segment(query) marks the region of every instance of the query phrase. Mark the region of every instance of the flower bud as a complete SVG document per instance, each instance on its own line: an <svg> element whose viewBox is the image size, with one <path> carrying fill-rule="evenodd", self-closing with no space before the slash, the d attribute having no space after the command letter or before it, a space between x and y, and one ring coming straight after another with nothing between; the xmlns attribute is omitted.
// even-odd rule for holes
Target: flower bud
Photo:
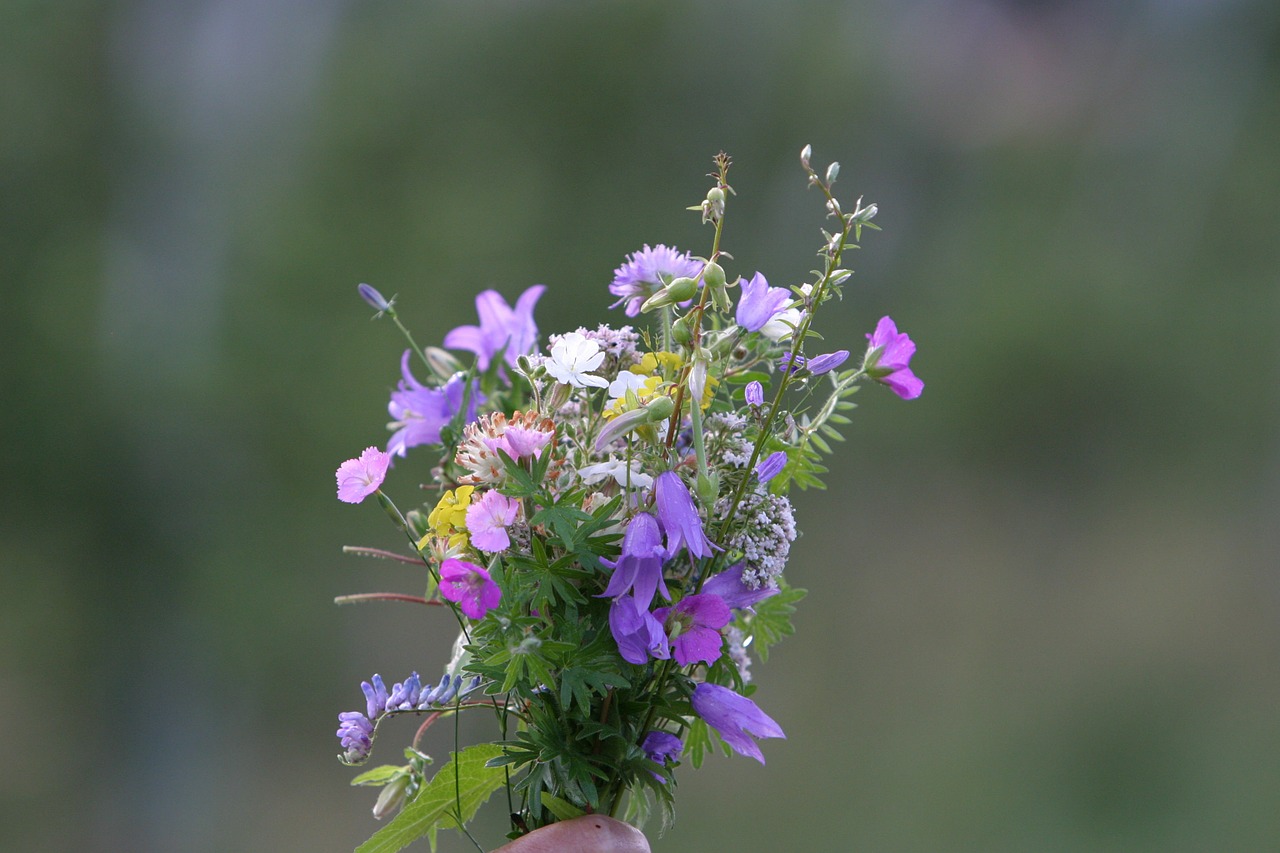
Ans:
<svg viewBox="0 0 1280 853"><path fill-rule="evenodd" d="M747 384L744 390L745 399L748 404L754 406L761 406L764 400L763 393L763 386L759 381L753 380Z"/></svg>
<svg viewBox="0 0 1280 853"><path fill-rule="evenodd" d="M802 166L806 169L810 169L810 160L812 153L811 145L806 144L802 150L800 156Z"/></svg>
<svg viewBox="0 0 1280 853"><path fill-rule="evenodd" d="M826 172L825 179L826 183L829 185L835 182L839 173L840 167L839 162L832 162L829 166Z"/></svg>
<svg viewBox="0 0 1280 853"><path fill-rule="evenodd" d="M692 340L692 326L694 314L688 314L676 320L672 327L672 339L677 343L683 345L689 344Z"/></svg>
<svg viewBox="0 0 1280 853"><path fill-rule="evenodd" d="M464 369L460 361L447 351L438 347L428 346L423 351L427 363L432 372L443 381L447 381L455 375Z"/></svg>
<svg viewBox="0 0 1280 853"><path fill-rule="evenodd" d="M697 283L694 279L686 277L680 277L675 279L644 302L641 307L641 313L647 313L662 307L668 306L692 299L697 294Z"/></svg>
<svg viewBox="0 0 1280 853"><path fill-rule="evenodd" d="M699 473L696 482L696 489L699 499L704 506L713 506L719 495L719 476L717 472L706 474Z"/></svg>
<svg viewBox="0 0 1280 853"><path fill-rule="evenodd" d="M411 780L408 773L395 778L384 786L378 797L372 810L375 819L381 820L400 807L404 802Z"/></svg>
<svg viewBox="0 0 1280 853"><path fill-rule="evenodd" d="M362 299L381 314L391 309L393 300L391 301L386 300L378 290L366 283L360 283L358 286L358 292Z"/></svg>
<svg viewBox="0 0 1280 853"><path fill-rule="evenodd" d="M726 283L726 277L723 269L718 263L712 262L704 266L703 275L703 280L709 286L723 288Z"/></svg>
<svg viewBox="0 0 1280 853"><path fill-rule="evenodd" d="M675 407L674 401L668 396L664 394L656 397L644 406L644 411L648 413L650 422L660 422L665 420L671 416L674 411Z"/></svg>

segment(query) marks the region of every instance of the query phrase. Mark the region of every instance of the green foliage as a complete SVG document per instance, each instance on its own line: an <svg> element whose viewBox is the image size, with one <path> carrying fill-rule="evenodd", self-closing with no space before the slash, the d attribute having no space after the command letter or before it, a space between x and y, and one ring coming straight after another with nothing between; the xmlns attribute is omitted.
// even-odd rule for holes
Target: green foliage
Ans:
<svg viewBox="0 0 1280 853"><path fill-rule="evenodd" d="M356 853L394 853L425 836L431 840L431 848L435 850L435 833L442 828L461 828L473 817L483 803L505 783L505 773L487 763L503 752L496 744L477 744L455 754L409 804L404 807L400 814L357 849Z"/></svg>
<svg viewBox="0 0 1280 853"><path fill-rule="evenodd" d="M805 589L787 587L784 581L779 581L780 592L756 604L754 608L755 612L743 615L739 620L744 633L748 639L748 645L759 657L762 662L767 662L770 647L794 633L792 621L796 603L808 594Z"/></svg>

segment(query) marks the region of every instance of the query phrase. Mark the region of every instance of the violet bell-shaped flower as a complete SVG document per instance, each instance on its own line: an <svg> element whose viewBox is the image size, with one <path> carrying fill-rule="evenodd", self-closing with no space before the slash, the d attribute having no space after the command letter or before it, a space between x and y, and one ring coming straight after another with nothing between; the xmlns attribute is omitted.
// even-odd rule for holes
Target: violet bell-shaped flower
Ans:
<svg viewBox="0 0 1280 853"><path fill-rule="evenodd" d="M635 665L642 665L648 662L650 657L664 660L670 658L670 650L667 636L660 621L644 607L640 607L633 596L623 595L614 599L609 612L610 629L623 659Z"/></svg>
<svg viewBox="0 0 1280 853"><path fill-rule="evenodd" d="M542 285L535 285L522 292L513 309L496 290L485 290L476 297L475 303L480 322L479 326L468 325L457 327L446 334L442 344L447 348L467 350L475 353L479 370L486 371L494 355L501 351L507 365L515 367L517 358L533 352L537 339L537 328L533 318L534 307L546 288Z"/></svg>
<svg viewBox="0 0 1280 853"><path fill-rule="evenodd" d="M656 511L666 537L668 558L673 557L683 545L695 559L709 557L717 548L705 534L700 516L689 492L680 476L673 471L666 471L656 478L654 487Z"/></svg>
<svg viewBox="0 0 1280 853"><path fill-rule="evenodd" d="M440 443L442 428L451 422L463 405L466 397L467 412L464 420L468 423L475 420L477 405L486 401L474 382L468 392L465 374L458 373L451 377L442 388L432 388L421 383L414 377L410 368L411 351L406 350L402 357L402 378L396 391L392 392L388 408L392 420L387 427L395 431L388 442L386 452L403 457L409 447Z"/></svg>
<svg viewBox="0 0 1280 853"><path fill-rule="evenodd" d="M599 597L610 597L615 598L628 593L632 594L638 606L647 610L652 602L656 592L660 591L664 599L669 601L671 597L663 577L663 566L666 556L658 523L655 518L647 513L639 513L630 520L624 535L621 554L617 561L600 558L603 564L614 570L606 589Z"/></svg>
<svg viewBox="0 0 1280 853"><path fill-rule="evenodd" d="M736 693L728 688L708 683L701 683L696 686L691 697L691 703L695 712L714 729L733 750L741 755L752 757L764 765L765 761L759 746L751 737L786 737L780 726L751 700Z"/></svg>
<svg viewBox="0 0 1280 853"><path fill-rule="evenodd" d="M664 767L679 759L683 749L683 744L679 737L668 732L657 730L651 730L646 735L640 746L648 759ZM655 779L665 784L667 779L656 773L652 773Z"/></svg>
<svg viewBox="0 0 1280 853"><path fill-rule="evenodd" d="M913 399L919 397L925 384L910 370L909 363L917 348L907 334L898 332L896 325L888 315L879 321L874 332L867 335L869 343L867 354L864 360L864 369L869 376L886 385L903 399Z"/></svg>
<svg viewBox="0 0 1280 853"><path fill-rule="evenodd" d="M792 293L786 288L770 287L764 275L758 272L749 280L741 280L741 294L735 314L735 320L738 325L750 332L760 331L765 325L780 315L793 299Z"/></svg>
<svg viewBox="0 0 1280 853"><path fill-rule="evenodd" d="M759 483L766 483L782 471L786 464L788 459L786 451L776 451L756 464L755 471Z"/></svg>
<svg viewBox="0 0 1280 853"><path fill-rule="evenodd" d="M839 350L834 352L821 355L811 358L806 365L812 375L822 375L838 367L846 361L850 354L848 350Z"/></svg>
<svg viewBox="0 0 1280 853"><path fill-rule="evenodd" d="M702 592L716 595L732 609L740 610L750 608L761 601L779 593L778 587L763 586L756 588L747 586L742 579L747 564L742 560L725 570L707 579L702 587Z"/></svg>

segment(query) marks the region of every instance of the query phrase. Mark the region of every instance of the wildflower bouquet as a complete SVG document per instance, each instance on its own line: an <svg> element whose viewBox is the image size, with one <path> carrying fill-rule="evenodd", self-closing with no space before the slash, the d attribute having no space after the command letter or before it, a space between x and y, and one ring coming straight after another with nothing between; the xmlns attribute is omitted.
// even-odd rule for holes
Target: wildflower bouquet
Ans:
<svg viewBox="0 0 1280 853"><path fill-rule="evenodd" d="M845 211L832 193L839 164L817 174L806 146L801 163L835 224L824 236L812 281L789 288L772 287L761 273L730 280L722 265L730 158L714 157L713 186L695 210L715 231L705 259L662 245L638 250L616 269L609 289L627 318L651 317L652 329L605 326L552 335L541 349L533 313L544 286L524 290L513 307L492 289L476 297L479 324L452 329L439 348L420 349L399 319L392 302L362 283L360 295L401 329L409 343L389 405L393 432L384 451L372 446L337 469L338 499L355 504L373 496L407 538L411 557L365 547L348 550L402 560L423 568L424 596L369 592L337 601L406 600L450 611L461 632L438 680L428 684L416 672L389 686L378 674L362 685L366 709L339 714L342 762L365 764L384 721L405 714L422 718L404 761L363 772L352 784L383 786L373 811L378 818L400 813L360 849L391 851L448 827L462 830L491 794L505 788L513 837L584 814L619 815L640 824L656 806L669 823L678 766L697 766L715 748L765 761L756 738L784 738L783 728L753 701L750 665L792 631L791 614L803 593L782 576L797 530L787 490L816 486L861 382L873 379L908 400L924 387L908 366L915 344L887 316L878 321L858 366L845 368L850 351L826 346L813 326L818 310L840 294L851 273L841 263L877 212L874 204ZM459 750L434 773L418 741L433 723L465 713L493 716L496 739ZM403 510L381 489L391 461L414 452L409 464L431 495L423 505ZM464 364L447 350L472 354Z"/></svg>

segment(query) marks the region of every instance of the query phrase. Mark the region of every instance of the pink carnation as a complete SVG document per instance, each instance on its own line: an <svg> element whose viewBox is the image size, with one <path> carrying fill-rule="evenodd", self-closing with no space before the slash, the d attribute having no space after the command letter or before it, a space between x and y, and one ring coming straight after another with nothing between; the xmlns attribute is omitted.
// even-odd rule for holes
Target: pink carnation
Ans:
<svg viewBox="0 0 1280 853"><path fill-rule="evenodd" d="M507 497L492 489L485 492L480 499L471 503L466 512L466 524L472 545L479 550L490 553L503 551L510 546L510 538L505 528L514 523L519 506L517 501Z"/></svg>
<svg viewBox="0 0 1280 853"><path fill-rule="evenodd" d="M391 460L391 456L375 447L368 447L359 458L346 460L337 470L336 475L338 500L349 503L359 503L379 489L384 480Z"/></svg>

